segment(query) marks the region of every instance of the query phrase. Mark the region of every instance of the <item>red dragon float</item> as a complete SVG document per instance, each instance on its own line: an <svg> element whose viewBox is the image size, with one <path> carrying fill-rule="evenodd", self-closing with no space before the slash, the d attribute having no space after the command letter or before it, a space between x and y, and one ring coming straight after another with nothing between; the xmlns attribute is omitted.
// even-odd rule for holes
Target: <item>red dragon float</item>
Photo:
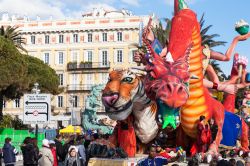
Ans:
<svg viewBox="0 0 250 166"><path fill-rule="evenodd" d="M118 125L113 135L113 139L116 145L123 147L129 154L129 156L134 156L136 147L136 135L140 139L142 143L148 143L154 139L160 129L170 125L175 129L179 124L173 123L179 115L180 117L180 123L177 136L177 144L186 147L187 140L193 141L194 153L197 152L195 141L197 138L197 124L200 117L205 116L206 120L213 118L218 127L218 130L214 142L210 145L208 153L218 155L218 148L220 144L229 145L234 144L231 142L227 142L226 137L231 137L235 141L240 133L240 139L243 150L248 151L249 142L248 139L248 127L244 120L230 112L226 111L224 106L234 106L234 97L229 98L224 105L211 96L208 90L204 85L203 50L204 46L201 45L200 25L194 12L188 8L183 0L175 0L175 12L172 21L166 57L160 57L147 39L147 29L143 36L143 42L147 49L145 70L146 76L140 75L130 70L114 71L110 72L110 79L103 91L102 99L107 113L111 118L118 121ZM237 76L238 72L232 72L232 79ZM233 126L230 128L237 128L237 131L233 131L225 125ZM238 67L235 62L233 70ZM217 89L218 85L214 84L213 88ZM236 56L235 61L238 61ZM140 67L139 70L144 70Z"/></svg>
<svg viewBox="0 0 250 166"><path fill-rule="evenodd" d="M203 82L204 75L203 74L202 53L202 49L200 31L200 25L196 18L196 14L185 6L183 1L179 0L175 0L175 14L172 20L172 24L169 38L168 51L166 58L161 58L154 50L148 40L144 38L144 42L148 51L146 70L148 74L145 81L146 92L150 98L168 106L168 109L175 109L179 108L181 120L181 127L186 135L194 139L197 139L197 123L200 116L205 116L207 121L213 117L218 127L218 131L214 142L210 145L209 152L214 154L218 154L218 147L223 140L223 138L229 137L232 135L223 135L222 133L230 134L230 130L227 132L225 127L223 127L225 116L236 116L229 112L227 112L222 104L213 98L211 96L207 88L204 87ZM238 128L241 128L241 145L244 150L248 150L249 143L248 138L248 127L244 120L239 120L236 124L234 121L231 125L237 125Z"/></svg>

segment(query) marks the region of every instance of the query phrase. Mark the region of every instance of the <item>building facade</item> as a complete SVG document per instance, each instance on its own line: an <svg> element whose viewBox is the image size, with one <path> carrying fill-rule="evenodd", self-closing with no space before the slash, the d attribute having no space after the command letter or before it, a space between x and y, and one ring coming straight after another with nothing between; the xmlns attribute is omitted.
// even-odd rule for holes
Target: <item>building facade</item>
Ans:
<svg viewBox="0 0 250 166"><path fill-rule="evenodd" d="M0 24L6 26L10 25L18 27L26 41L25 47L28 51L29 55L39 58L55 70L58 75L60 82L60 87L64 88L64 92L56 96L52 96L52 120L52 124L58 122L66 126L70 119L71 107L77 112L84 110L86 97L90 91L92 85L99 84L105 84L108 80L108 73L115 68L127 68L136 64L133 59L133 55L137 49L135 45L139 42L139 25L142 21L146 26L149 16L135 16L128 12L123 10L119 11L106 11L102 9L95 9L93 12L85 14L81 19L57 20L42 20L30 21L26 18L15 18L10 19L4 15ZM4 113L8 113L14 115L18 115L22 120L23 108L23 98L11 101L4 102ZM72 107L69 102L70 95L73 96L73 100Z"/></svg>

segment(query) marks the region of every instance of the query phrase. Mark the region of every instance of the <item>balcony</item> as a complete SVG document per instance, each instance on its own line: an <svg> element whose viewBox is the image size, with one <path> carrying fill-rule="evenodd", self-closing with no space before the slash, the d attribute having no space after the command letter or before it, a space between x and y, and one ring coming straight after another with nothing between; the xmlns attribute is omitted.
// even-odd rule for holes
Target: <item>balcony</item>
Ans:
<svg viewBox="0 0 250 166"><path fill-rule="evenodd" d="M67 65L67 70L69 71L73 71L77 70L79 71L84 70L99 69L110 69L110 62L105 63L103 62L83 62L79 63L75 62L69 62Z"/></svg>
<svg viewBox="0 0 250 166"><path fill-rule="evenodd" d="M94 84L69 84L67 87L67 91L90 91L93 85L94 87Z"/></svg>

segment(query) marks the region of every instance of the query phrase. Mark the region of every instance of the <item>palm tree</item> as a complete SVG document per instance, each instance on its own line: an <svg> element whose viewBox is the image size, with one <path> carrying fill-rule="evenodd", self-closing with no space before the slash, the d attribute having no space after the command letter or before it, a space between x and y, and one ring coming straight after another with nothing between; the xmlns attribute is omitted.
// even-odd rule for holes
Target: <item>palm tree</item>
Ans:
<svg viewBox="0 0 250 166"><path fill-rule="evenodd" d="M171 27L171 20L167 18L164 18L165 22L167 23L165 29L164 29L162 24L160 21L159 25L154 28L153 29L154 34L155 36L159 41L163 47L166 45L166 41L169 41L169 35Z"/></svg>
<svg viewBox="0 0 250 166"><path fill-rule="evenodd" d="M18 27L12 26L14 27L8 26L7 27L1 26L0 31L0 36L2 36L12 41L16 47L16 48L25 52L26 54L27 52L27 51L23 46L24 43L25 45L25 38L22 37L20 33L22 31L18 30L17 31Z"/></svg>
<svg viewBox="0 0 250 166"><path fill-rule="evenodd" d="M206 26L208 27L204 27L205 20L204 19L204 12L203 14L199 22L200 22L201 32L200 32L202 40L202 45L208 45L209 47L210 48L218 46L224 46L226 42L224 41L218 41L214 40L215 37L219 37L221 35L217 34L207 34L208 30L213 26L211 25ZM224 81L222 80L227 79L227 77L223 71L221 69L219 65L216 60L211 60L210 62L210 66L211 65L218 76L220 81Z"/></svg>
<svg viewBox="0 0 250 166"><path fill-rule="evenodd" d="M209 35L207 34L208 30L213 26L211 25L210 25L206 27L204 27L205 20L204 19L204 12L199 22L200 23L201 31L200 33L202 38L202 45L208 45L209 47L210 48L218 46L222 46L222 45L224 46L226 42L224 41L217 41L213 40L213 38L221 36L218 34L211 34Z"/></svg>

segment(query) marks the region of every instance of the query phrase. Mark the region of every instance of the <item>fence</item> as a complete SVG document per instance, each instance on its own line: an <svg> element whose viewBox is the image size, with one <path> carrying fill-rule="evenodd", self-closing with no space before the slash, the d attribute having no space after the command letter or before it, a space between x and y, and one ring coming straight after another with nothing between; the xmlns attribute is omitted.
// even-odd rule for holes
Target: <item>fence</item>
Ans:
<svg viewBox="0 0 250 166"><path fill-rule="evenodd" d="M35 137L35 133L32 133L27 130L15 130L12 128L3 128L5 129L0 129L0 148L2 148L4 144L6 138L8 137L12 139L12 145L19 151L17 152L21 152L20 147L23 142L23 141L26 137L30 137L34 138ZM38 133L38 139L37 137L38 142L38 146L40 149L42 145L42 141L45 137L45 134L43 133Z"/></svg>

